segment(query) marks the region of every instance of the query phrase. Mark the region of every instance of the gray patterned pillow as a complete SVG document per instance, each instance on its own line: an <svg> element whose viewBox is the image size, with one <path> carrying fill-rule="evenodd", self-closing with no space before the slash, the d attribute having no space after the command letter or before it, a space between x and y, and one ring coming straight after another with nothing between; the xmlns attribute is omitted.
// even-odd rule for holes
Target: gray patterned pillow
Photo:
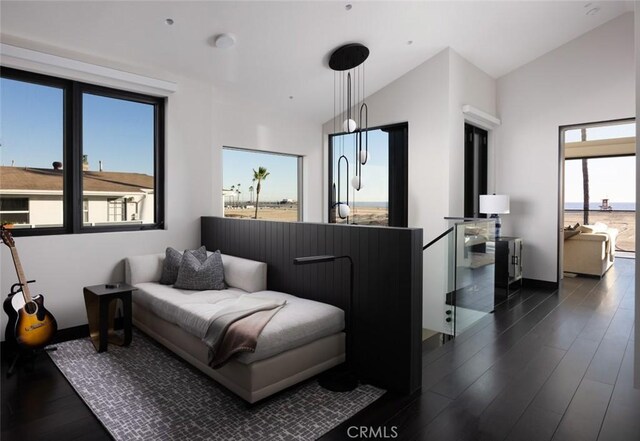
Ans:
<svg viewBox="0 0 640 441"><path fill-rule="evenodd" d="M177 279L173 288L193 290L221 290L225 289L224 276L224 270L221 255L219 249L207 258L204 262L200 262L193 251L185 251L178 273Z"/></svg>
<svg viewBox="0 0 640 441"><path fill-rule="evenodd" d="M179 269L183 259L183 254L171 247L166 248L166 255L164 261L160 280L159 284L171 285L175 283L177 278ZM194 256L201 262L204 262L207 258L206 248L203 246L195 250L187 250L193 252Z"/></svg>

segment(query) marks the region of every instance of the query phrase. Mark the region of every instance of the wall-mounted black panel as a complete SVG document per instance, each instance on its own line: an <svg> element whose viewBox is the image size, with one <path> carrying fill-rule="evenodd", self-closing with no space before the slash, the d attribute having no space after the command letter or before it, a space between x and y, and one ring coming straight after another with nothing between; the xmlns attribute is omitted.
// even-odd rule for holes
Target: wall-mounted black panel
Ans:
<svg viewBox="0 0 640 441"><path fill-rule="evenodd" d="M403 393L411 393L421 388L422 235L422 230L418 229L330 224L295 223L202 217L201 243L211 250L219 249L224 253L268 263L268 288L302 297L327 303L346 309L349 290L349 267L347 261L337 261L313 265L293 266L293 258L314 255L350 255L354 261L355 281L354 291L355 335L353 359L361 377L390 390Z"/></svg>

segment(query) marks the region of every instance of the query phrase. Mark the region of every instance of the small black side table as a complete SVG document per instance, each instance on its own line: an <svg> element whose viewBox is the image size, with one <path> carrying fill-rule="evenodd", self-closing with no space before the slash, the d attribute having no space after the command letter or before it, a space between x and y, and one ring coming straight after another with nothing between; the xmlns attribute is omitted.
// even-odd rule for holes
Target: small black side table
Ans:
<svg viewBox="0 0 640 441"><path fill-rule="evenodd" d="M123 283L118 283L117 287L109 288L104 284L85 287L83 291L91 340L98 353L107 351L107 344L111 343L123 346L127 346L131 343L132 337L132 291L138 289L130 285ZM122 337L114 332L114 319L117 299L121 299L123 306L123 316L124 336Z"/></svg>

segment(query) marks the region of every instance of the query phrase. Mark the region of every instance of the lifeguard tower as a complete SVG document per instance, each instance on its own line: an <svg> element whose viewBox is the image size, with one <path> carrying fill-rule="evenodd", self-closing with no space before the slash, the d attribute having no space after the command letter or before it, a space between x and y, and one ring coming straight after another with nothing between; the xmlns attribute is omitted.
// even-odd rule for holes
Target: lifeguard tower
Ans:
<svg viewBox="0 0 640 441"><path fill-rule="evenodd" d="M613 209L614 208L610 205L609 204L609 199L602 199L602 205L600 205L600 210L603 211L612 211Z"/></svg>

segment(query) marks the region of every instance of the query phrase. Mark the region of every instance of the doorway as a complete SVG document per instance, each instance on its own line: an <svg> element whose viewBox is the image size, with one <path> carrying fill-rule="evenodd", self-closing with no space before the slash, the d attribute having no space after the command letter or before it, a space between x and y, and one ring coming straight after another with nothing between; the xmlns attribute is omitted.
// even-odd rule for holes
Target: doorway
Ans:
<svg viewBox="0 0 640 441"><path fill-rule="evenodd" d="M620 120L580 124L560 128L560 195L559 218L560 223L558 271L559 279L565 276L591 276L602 277L615 263L617 258L635 258L635 219L636 205L635 182L635 118Z"/></svg>
<svg viewBox="0 0 640 441"><path fill-rule="evenodd" d="M479 214L479 196L487 193L488 183L487 185L488 132L485 130L465 122L464 187L464 218L478 218L487 216Z"/></svg>

